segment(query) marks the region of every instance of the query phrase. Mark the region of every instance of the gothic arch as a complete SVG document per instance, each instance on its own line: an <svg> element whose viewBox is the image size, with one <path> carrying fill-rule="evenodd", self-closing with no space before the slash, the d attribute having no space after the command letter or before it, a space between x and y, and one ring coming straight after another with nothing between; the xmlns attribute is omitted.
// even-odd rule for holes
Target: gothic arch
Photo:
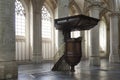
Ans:
<svg viewBox="0 0 120 80"><path fill-rule="evenodd" d="M55 56L54 47L55 41L54 34L55 36L54 30L55 32L54 27L53 23L55 22L53 22L54 18L54 10L51 2L50 1L50 0L49 1L47 0L43 3L42 7L41 11L43 10L42 9L46 11L45 14L46 13L45 16L46 15L45 18L43 16L40 17L43 17L43 18L42 18L41 18L42 26L42 34L43 32L42 37L42 56L44 60L53 60L54 54ZM49 20L47 21L43 19L47 18ZM45 23L43 22L48 23L45 25L43 24ZM45 34L46 34L48 33L48 34L46 37ZM41 14L43 15L45 15L43 14L45 13L42 14L42 11ZM44 32L47 30L48 32ZM48 26L47 24L48 24L49 24ZM46 30L44 30L45 28ZM49 28L46 28L47 27ZM47 50L49 51L46 51Z"/></svg>
<svg viewBox="0 0 120 80"><path fill-rule="evenodd" d="M107 50L108 44L107 44L109 39L107 39L108 37L106 36L108 36L107 32L108 34L107 28L106 21L104 17L102 17L100 23L99 31L100 33L99 32L100 39L99 37L100 41L100 56L103 57L109 57L107 55L108 51Z"/></svg>
<svg viewBox="0 0 120 80"><path fill-rule="evenodd" d="M23 37L17 37L16 40L16 60L21 61L21 60L25 62L26 61L28 61L32 59L32 55L31 57L32 54L31 47L31 30L29 29L33 29L31 27L31 20L32 22L31 17L32 17L31 14L30 7L33 5L30 5L30 1L26 0L19 0L24 8L25 12L24 14L25 16L25 36Z"/></svg>
<svg viewBox="0 0 120 80"><path fill-rule="evenodd" d="M54 11L52 11L52 10L46 2L44 2L43 7L44 5L49 12L52 18L53 18L54 14L53 16Z"/></svg>
<svg viewBox="0 0 120 80"><path fill-rule="evenodd" d="M25 10L28 10L28 3L27 5L26 0L19 0L22 4Z"/></svg>
<svg viewBox="0 0 120 80"><path fill-rule="evenodd" d="M70 11L71 15L75 15L82 14L82 12L78 5L77 5L75 1L71 1L70 4Z"/></svg>

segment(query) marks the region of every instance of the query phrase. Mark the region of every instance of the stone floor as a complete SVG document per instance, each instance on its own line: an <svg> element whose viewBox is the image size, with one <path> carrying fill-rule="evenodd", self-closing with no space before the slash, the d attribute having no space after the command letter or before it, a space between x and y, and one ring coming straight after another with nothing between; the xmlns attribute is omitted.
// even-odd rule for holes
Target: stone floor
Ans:
<svg viewBox="0 0 120 80"><path fill-rule="evenodd" d="M89 61L81 61L80 64L79 63L76 67L76 69L75 73L67 72L55 72L51 71L51 69L53 65L53 63L47 63L49 62L39 64L39 65L34 64L24 65L20 65L18 69L19 69L18 74L19 74L18 76L18 80L120 80L120 64L109 64L107 60L101 60L101 66L99 67L96 66L92 67L89 66Z"/></svg>

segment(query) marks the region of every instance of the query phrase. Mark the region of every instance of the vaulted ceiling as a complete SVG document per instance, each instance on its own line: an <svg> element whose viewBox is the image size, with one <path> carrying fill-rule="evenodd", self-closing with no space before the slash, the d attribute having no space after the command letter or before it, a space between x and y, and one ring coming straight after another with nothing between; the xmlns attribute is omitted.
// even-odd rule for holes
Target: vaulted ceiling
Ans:
<svg viewBox="0 0 120 80"><path fill-rule="evenodd" d="M84 10L85 5L86 6L85 2L89 0L70 0L70 4L71 3L77 7L77 9L79 9L82 13ZM50 3L52 8L56 8L57 4L57 0L46 0L47 3L48 1L49 5ZM106 8L110 8L111 4L110 5L111 1L112 0L99 0L101 1L108 7ZM91 0L90 0L88 1L93 1ZM120 0L119 0L119 2L120 4Z"/></svg>
<svg viewBox="0 0 120 80"><path fill-rule="evenodd" d="M100 16L105 18L107 24L108 22L108 25L110 21L108 20L110 20L109 13L109 12L113 12L113 10L117 7L118 7L118 11L120 11L120 0L116 0L116 3L115 0L95 0L96 1L100 1L104 3L104 6L99 5L99 7L103 7L104 10L100 13ZM82 12L84 15L85 11L85 7L87 6L87 1L91 1L92 4L94 0L74 0L70 0L70 8L72 12L76 12L76 11L81 14ZM54 14L56 7L57 9L57 0L22 0L20 1L25 1L26 4L30 2L31 1L35 1L35 2L39 1L41 4L41 1L45 1L46 5L47 3ZM36 5L35 3L34 5ZM39 3L38 5L40 5ZM88 6L87 8L89 8Z"/></svg>
<svg viewBox="0 0 120 80"><path fill-rule="evenodd" d="M87 6L86 2L87 4L87 1L91 1L91 4L93 0L70 0L70 7L72 11L72 12L76 12L77 11L79 13L83 13L85 9L86 5ZM105 13L113 10L112 9L116 8L114 7L118 7L118 8L120 12L120 0L116 0L116 3L115 1L115 0L94 0L96 1L100 1L104 3L104 6L100 6L102 5L99 6L104 8L105 6L106 11L103 11L102 15L103 14L105 15L103 16L108 16L108 13ZM49 6L53 12L54 12L57 6L57 0L39 0L41 1L37 0L30 0L33 1L40 1L38 2L43 1L45 1ZM119 6L113 5L115 3ZM27 1L31 1L29 0L24 0ZM21 0L21 1L22 1L23 0ZM89 7L88 6L88 8L89 8ZM107 19L107 18L106 17L106 19ZM113 2L114 2L114 3L113 3Z"/></svg>

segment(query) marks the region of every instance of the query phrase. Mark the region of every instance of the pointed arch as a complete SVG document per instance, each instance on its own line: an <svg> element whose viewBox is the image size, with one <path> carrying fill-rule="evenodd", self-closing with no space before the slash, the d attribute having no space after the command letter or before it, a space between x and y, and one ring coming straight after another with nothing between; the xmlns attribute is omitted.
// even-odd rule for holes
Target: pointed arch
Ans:
<svg viewBox="0 0 120 80"><path fill-rule="evenodd" d="M16 60L19 61L25 61L23 62L27 61L30 61L31 59L30 44L30 38L29 40L30 36L30 25L29 27L30 23L29 10L29 3L28 1L28 5L26 1L27 0L16 0L15 5L15 15L16 13L15 17L16 18L15 21L16 19L15 24L16 31L15 29L16 35Z"/></svg>
<svg viewBox="0 0 120 80"><path fill-rule="evenodd" d="M82 13L82 12L77 3L73 0L73 1L70 2L70 11L71 15L78 15Z"/></svg>
<svg viewBox="0 0 120 80"><path fill-rule="evenodd" d="M99 37L100 41L99 39L100 43L100 56L102 57L106 57L107 51L107 27L106 22L104 17L102 17L100 23L99 31L100 33L99 32L100 37L99 35L100 39Z"/></svg>
<svg viewBox="0 0 120 80"><path fill-rule="evenodd" d="M54 16L52 9L51 10L49 3L48 5L46 1L42 7L41 12L42 20L41 18L42 22L42 56L44 60L53 60L53 57L55 53L54 50L54 38L55 40L54 35L54 29L53 22L54 18L53 14ZM48 51L46 51L47 48Z"/></svg>

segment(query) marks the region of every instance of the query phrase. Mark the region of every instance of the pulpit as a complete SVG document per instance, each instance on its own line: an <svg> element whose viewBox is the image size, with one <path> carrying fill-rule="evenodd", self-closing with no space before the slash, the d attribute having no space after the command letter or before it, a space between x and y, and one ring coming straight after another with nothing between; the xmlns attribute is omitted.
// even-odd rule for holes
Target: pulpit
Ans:
<svg viewBox="0 0 120 80"><path fill-rule="evenodd" d="M56 19L54 20L56 29L61 30L63 32L65 45L64 58L67 63L71 66L71 71L73 72L75 71L74 66L78 64L80 62L82 55L82 47L81 43L82 41L82 37L75 38L71 38L70 32L73 31L78 30L80 31L85 30L89 30L97 25L97 24L99 20L100 19L98 19L91 17L83 15L78 15L74 16L67 17Z"/></svg>

